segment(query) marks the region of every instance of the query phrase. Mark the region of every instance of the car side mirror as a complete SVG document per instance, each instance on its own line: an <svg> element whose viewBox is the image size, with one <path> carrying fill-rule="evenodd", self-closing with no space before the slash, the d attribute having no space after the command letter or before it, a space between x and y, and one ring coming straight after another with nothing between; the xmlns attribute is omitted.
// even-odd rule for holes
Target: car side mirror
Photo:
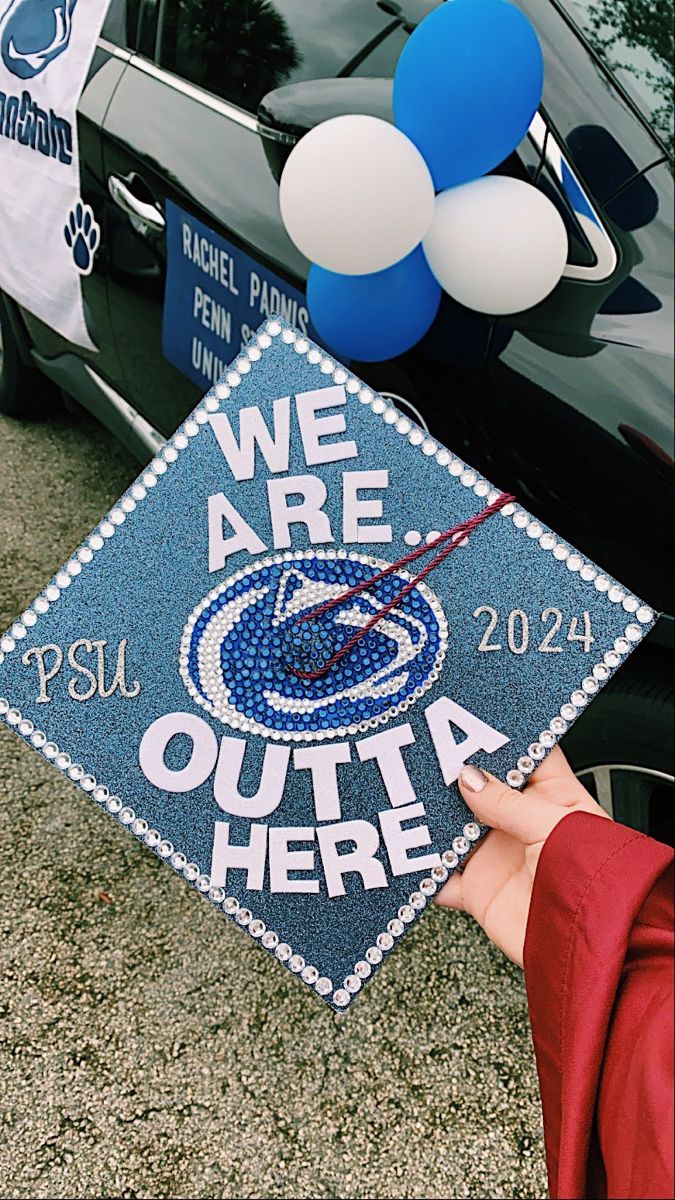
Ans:
<svg viewBox="0 0 675 1200"><path fill-rule="evenodd" d="M394 81L384 78L347 77L341 78L313 80L287 85L268 92L259 104L257 115L259 131L266 156L275 180L279 182L286 161L294 145L308 131L329 118L352 114L371 115L393 123L392 93Z"/></svg>

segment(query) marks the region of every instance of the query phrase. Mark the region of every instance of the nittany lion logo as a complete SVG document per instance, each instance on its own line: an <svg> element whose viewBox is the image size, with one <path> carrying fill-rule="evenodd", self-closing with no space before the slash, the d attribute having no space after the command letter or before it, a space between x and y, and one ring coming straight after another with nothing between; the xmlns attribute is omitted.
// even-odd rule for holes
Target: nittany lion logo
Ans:
<svg viewBox="0 0 675 1200"><path fill-rule="evenodd" d="M54 59L65 51L69 44L72 28L72 16L77 0L10 0L9 6L0 13L0 55L5 66L12 74L23 80L30 79L41 73Z"/></svg>
<svg viewBox="0 0 675 1200"><path fill-rule="evenodd" d="M389 564L354 552L307 551L269 558L237 573L211 592L194 610L184 630L180 651L180 672L188 691L197 704L233 728L286 740L320 740L375 729L414 703L438 678L447 647L447 624L438 598L423 584L418 584L405 597L397 599L411 576L401 570L340 601L355 586L371 579ZM393 600L395 604L352 646L353 637ZM350 642L350 648L324 673L320 672ZM326 601L338 601L329 610L311 616ZM320 674L312 679L300 678L298 672Z"/></svg>

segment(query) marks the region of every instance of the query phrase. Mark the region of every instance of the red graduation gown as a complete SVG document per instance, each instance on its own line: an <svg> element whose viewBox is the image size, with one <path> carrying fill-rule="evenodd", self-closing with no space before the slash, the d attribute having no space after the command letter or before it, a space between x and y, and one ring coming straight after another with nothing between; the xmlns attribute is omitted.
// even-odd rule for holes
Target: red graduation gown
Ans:
<svg viewBox="0 0 675 1200"><path fill-rule="evenodd" d="M595 815L572 813L562 820L545 843L536 872L524 951L525 976L542 1100L550 1193L553 1198L672 1198L675 1193L673 1169L673 852L658 842Z"/></svg>

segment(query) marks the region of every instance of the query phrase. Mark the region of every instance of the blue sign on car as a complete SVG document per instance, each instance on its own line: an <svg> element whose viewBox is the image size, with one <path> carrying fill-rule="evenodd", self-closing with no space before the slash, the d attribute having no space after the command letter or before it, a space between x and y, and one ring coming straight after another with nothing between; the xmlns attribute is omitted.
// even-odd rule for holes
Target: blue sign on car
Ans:
<svg viewBox="0 0 675 1200"><path fill-rule="evenodd" d="M163 319L163 356L199 386L210 386L221 376L228 364L266 316L279 314L305 333L311 331L304 293L289 284L179 206L167 199L166 206L167 236L167 272Z"/></svg>

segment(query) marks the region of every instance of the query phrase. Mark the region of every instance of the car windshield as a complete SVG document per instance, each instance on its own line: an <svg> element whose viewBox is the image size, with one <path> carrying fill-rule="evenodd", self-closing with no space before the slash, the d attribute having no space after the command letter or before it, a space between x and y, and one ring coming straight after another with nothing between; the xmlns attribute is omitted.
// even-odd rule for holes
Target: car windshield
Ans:
<svg viewBox="0 0 675 1200"><path fill-rule="evenodd" d="M673 152L673 0L564 0L564 7L574 22L580 27L590 45L603 59L635 101L662 142Z"/></svg>

